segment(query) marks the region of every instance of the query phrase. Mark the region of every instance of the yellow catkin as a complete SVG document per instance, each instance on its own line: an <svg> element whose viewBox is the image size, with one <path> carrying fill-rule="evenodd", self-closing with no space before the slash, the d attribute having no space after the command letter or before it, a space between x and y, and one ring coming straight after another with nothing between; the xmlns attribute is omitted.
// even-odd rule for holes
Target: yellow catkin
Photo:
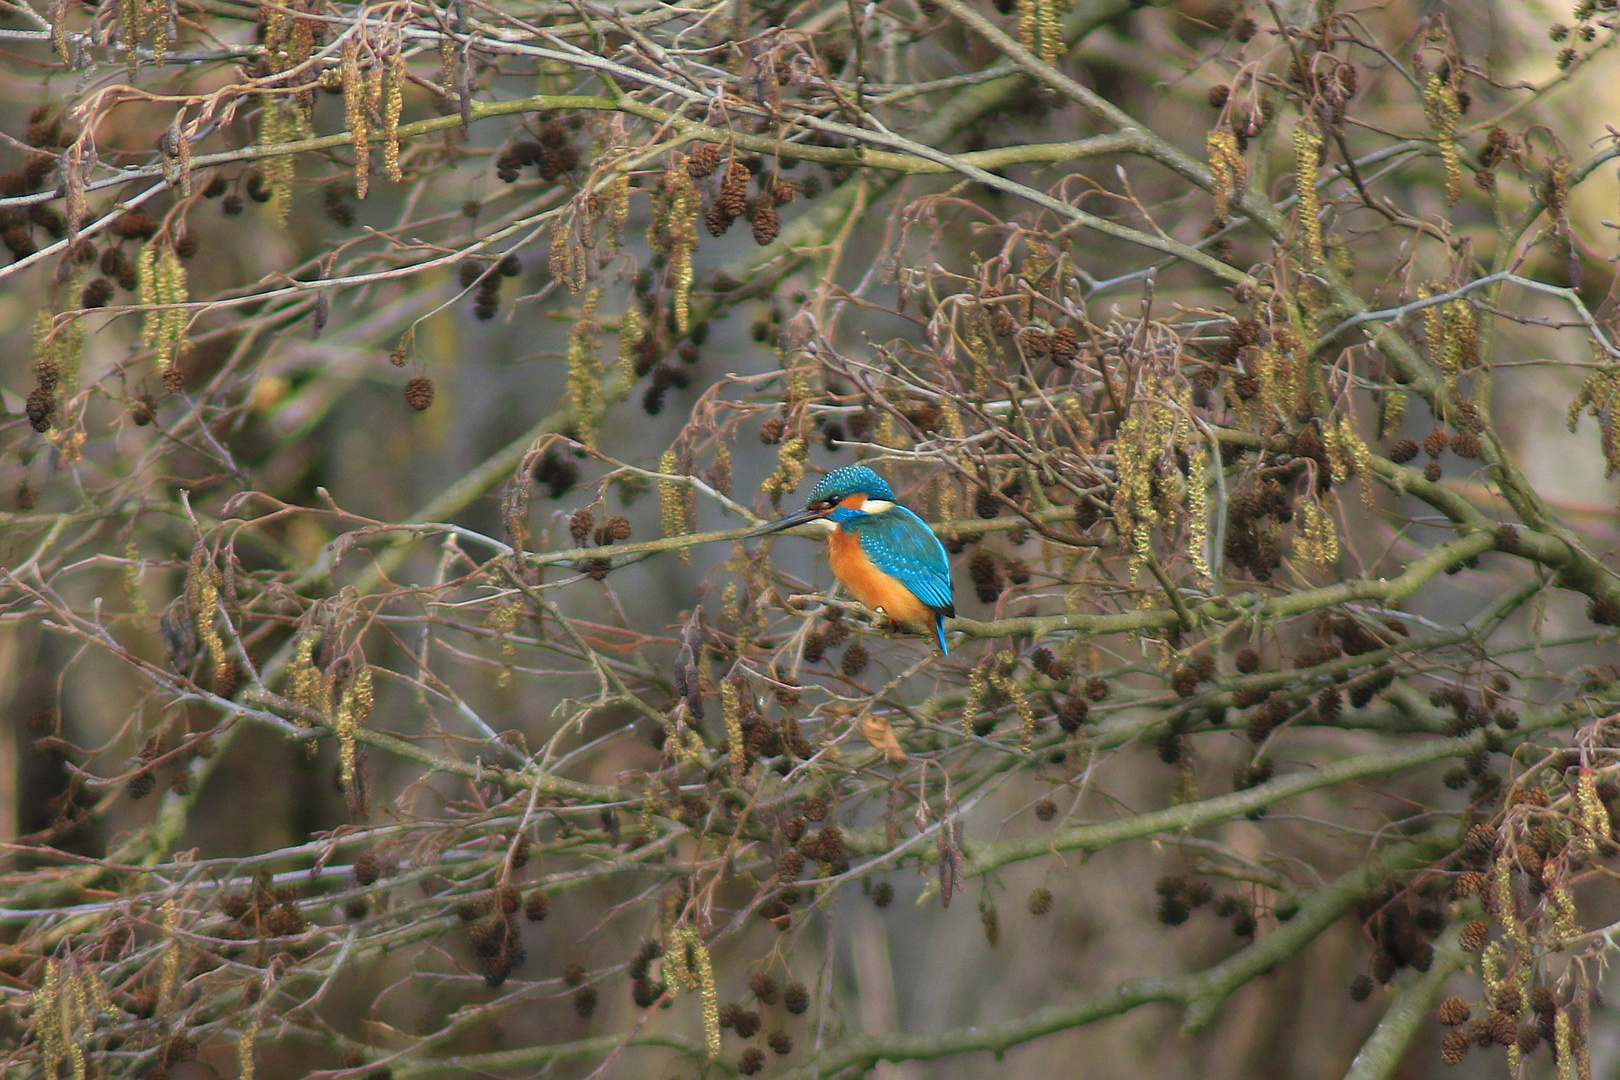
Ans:
<svg viewBox="0 0 1620 1080"><path fill-rule="evenodd" d="M552 278L563 283L569 287L571 292L575 291L570 281L569 234L569 223L560 217L553 220L551 224L549 254L549 271Z"/></svg>
<svg viewBox="0 0 1620 1080"><path fill-rule="evenodd" d="M288 696L297 704L306 709L324 713L326 707L319 699L321 676L313 662L314 637L305 633L298 641L292 658L287 667L287 680ZM294 721L305 728L313 723L302 716L295 716Z"/></svg>
<svg viewBox="0 0 1620 1080"><path fill-rule="evenodd" d="M124 554L125 562L124 584L130 601L132 611L138 622L144 622L148 616L148 612L145 600L140 588L140 583L144 565L135 541L131 540L126 545Z"/></svg>
<svg viewBox="0 0 1620 1080"><path fill-rule="evenodd" d="M679 333L689 333L691 323L690 296L694 275L692 260L698 241L697 224L702 200L687 170L677 167L665 173L668 186L670 211L668 226L671 242L670 272L675 284L674 310Z"/></svg>
<svg viewBox="0 0 1620 1080"><path fill-rule="evenodd" d="M718 993L710 953L694 929L691 933L691 944L697 963L697 976L701 986L705 1034L708 1056L712 1060L718 1057L721 1051L721 1034L719 1022Z"/></svg>
<svg viewBox="0 0 1620 1080"><path fill-rule="evenodd" d="M578 440L591 449L595 449L602 410L603 388L603 372L596 335L596 316L602 293L600 289L592 288L586 292L579 316L569 333L567 351L569 396Z"/></svg>
<svg viewBox="0 0 1620 1080"><path fill-rule="evenodd" d="M1445 337L1445 354L1441 366L1449 373L1456 373L1473 367L1477 361L1478 341L1473 309L1466 300L1458 299L1445 304L1442 319Z"/></svg>
<svg viewBox="0 0 1620 1080"><path fill-rule="evenodd" d="M806 402L813 392L812 379L816 366L814 361L802 353L777 349L778 362L786 373L786 388L784 400L785 411L791 416ZM884 419L892 425L892 417L885 413Z"/></svg>
<svg viewBox="0 0 1620 1080"><path fill-rule="evenodd" d="M1209 509L1207 476L1210 462L1208 449L1201 440L1187 449L1189 464L1187 511L1189 524L1188 535L1188 556L1201 578L1207 582L1212 580L1212 572L1207 558Z"/></svg>
<svg viewBox="0 0 1620 1080"><path fill-rule="evenodd" d="M57 372L60 378L60 338L55 332L55 316L49 309L42 309L37 313L33 327L31 341L31 352L35 365L35 370L40 372L49 371Z"/></svg>
<svg viewBox="0 0 1620 1080"><path fill-rule="evenodd" d="M994 340L993 331L987 314L980 308L968 310L963 333L963 344L971 365L974 379L974 395L977 400L984 401L990 396ZM885 414L883 422L893 425L892 417Z"/></svg>
<svg viewBox="0 0 1620 1080"><path fill-rule="evenodd" d="M728 743L729 759L734 782L741 782L747 767L747 756L741 720L740 695L735 680L727 678L721 682L722 707Z"/></svg>
<svg viewBox="0 0 1620 1080"><path fill-rule="evenodd" d="M1032 748L1035 732L1035 717L1033 707L1019 684L996 667L991 670L990 679L997 689L1009 699L1020 719L1020 747L1022 752L1029 753Z"/></svg>
<svg viewBox="0 0 1620 1080"><path fill-rule="evenodd" d="M29 997L30 1028L38 1039L45 1076L56 1077L60 1064L67 1058L66 1039L60 1020L62 999L60 977L61 965L58 960L48 960L40 985Z"/></svg>
<svg viewBox="0 0 1620 1080"><path fill-rule="evenodd" d="M367 194L369 171L369 112L365 77L361 69L358 42L350 38L343 47L341 66L346 128L351 136L355 161L355 177L356 197L363 200Z"/></svg>
<svg viewBox="0 0 1620 1080"><path fill-rule="evenodd" d="M79 1035L79 1029L87 1018L85 1012L86 1001L82 981L76 973L70 973L66 981L67 992L61 995L60 1025L71 1068L72 1080L87 1080L86 1059Z"/></svg>
<svg viewBox="0 0 1620 1080"><path fill-rule="evenodd" d="M1553 928L1558 939L1566 941L1577 936L1579 931L1576 921L1576 909L1571 895L1562 884L1549 887L1546 895L1548 908L1552 916Z"/></svg>
<svg viewBox="0 0 1620 1080"><path fill-rule="evenodd" d="M302 110L287 102L268 103L261 112L260 143L266 148L277 147L311 137L310 125ZM261 165L265 183L271 194L271 210L278 224L284 226L290 215L294 179L296 155L289 153L279 153L266 156Z"/></svg>
<svg viewBox="0 0 1620 1080"><path fill-rule="evenodd" d="M180 948L177 936L177 904L172 899L165 902L163 909L163 933L166 943L161 963L156 1011L157 1016L166 1020L172 1007L173 992L179 972Z"/></svg>
<svg viewBox="0 0 1620 1080"><path fill-rule="evenodd" d="M1567 1010L1561 1009L1556 1012L1554 1024L1554 1045L1556 1052L1558 1080L1573 1080L1574 1075L1573 1062L1571 1024Z"/></svg>
<svg viewBox="0 0 1620 1080"><path fill-rule="evenodd" d="M1456 129L1461 116L1460 100L1452 83L1437 72L1430 74L1426 84L1424 98L1426 115L1438 138L1447 178L1447 206L1455 206L1460 200L1462 190L1460 156L1456 141Z"/></svg>
<svg viewBox="0 0 1620 1080"><path fill-rule="evenodd" d="M729 631L737 631L742 629L743 618L739 596L738 583L734 581L727 584L722 596L720 617L722 627Z"/></svg>
<svg viewBox="0 0 1620 1080"><path fill-rule="evenodd" d="M255 1056L254 1047L261 1027L262 1017L259 1011L255 1009L247 1026L239 1036L237 1047L239 1066L239 1080L254 1080L255 1070Z"/></svg>
<svg viewBox="0 0 1620 1080"><path fill-rule="evenodd" d="M1498 858L1491 872L1492 900L1492 913L1503 928L1505 936L1510 941L1523 941L1523 931L1517 916L1517 909L1512 884L1515 871L1511 856L1505 851Z"/></svg>
<svg viewBox="0 0 1620 1080"><path fill-rule="evenodd" d="M1229 220L1230 207L1233 196L1242 185L1246 175L1246 165L1238 147L1235 134L1229 130L1219 129L1210 132L1206 140L1206 145L1212 181L1214 204L1214 221L1224 227Z"/></svg>
<svg viewBox="0 0 1620 1080"><path fill-rule="evenodd" d="M137 303L147 309L143 314L143 322L140 338L140 346L144 349L153 347L157 339L163 315L154 308L158 302L156 284L157 245L153 241L142 248L136 259L137 283Z"/></svg>
<svg viewBox="0 0 1620 1080"><path fill-rule="evenodd" d="M694 992L699 989L695 971L688 962L688 946L690 927L682 924L671 927L666 933L663 944L663 974L666 985L673 993Z"/></svg>
<svg viewBox="0 0 1620 1080"><path fill-rule="evenodd" d="M970 675L962 713L962 726L964 739L972 736L977 715L987 692L990 680L990 670L987 665L981 664L974 668Z"/></svg>
<svg viewBox="0 0 1620 1080"><path fill-rule="evenodd" d="M1611 821L1607 809L1598 794L1596 775L1591 768L1583 766L1580 770L1576 793L1579 821L1584 830L1577 838L1577 850L1589 858L1597 855L1599 840L1606 841L1610 835Z"/></svg>
<svg viewBox="0 0 1620 1080"><path fill-rule="evenodd" d="M195 627L197 635L203 639L215 670L224 672L230 665L230 659L224 642L215 625L219 596L217 576L210 567L198 586L198 601L195 616Z"/></svg>
<svg viewBox="0 0 1620 1080"><path fill-rule="evenodd" d="M165 245L159 255L155 272L155 289L157 302L163 306L160 312L156 348L156 357L160 370L166 372L180 359L186 348L185 333L189 318L184 306L190 300L187 274L183 264L171 246Z"/></svg>
<svg viewBox="0 0 1620 1080"><path fill-rule="evenodd" d="M146 33L146 7L142 0L119 0L119 10L123 41L127 56L128 68L132 78L139 68L139 50Z"/></svg>
<svg viewBox="0 0 1620 1080"><path fill-rule="evenodd" d="M288 57L286 47L293 23L288 5L269 8L265 25L264 44L267 58L274 73L279 73L286 70Z"/></svg>
<svg viewBox="0 0 1620 1080"><path fill-rule="evenodd" d="M1060 6L1061 0L1040 0L1037 28L1040 36L1040 57L1046 64L1054 64L1066 50L1061 17L1067 5Z"/></svg>
<svg viewBox="0 0 1620 1080"><path fill-rule="evenodd" d="M515 603L497 603L491 612L488 621L489 626L495 630L501 654L501 670L497 680L497 685L504 688L510 684L516 656L514 647L509 636L516 628L520 611Z"/></svg>
<svg viewBox="0 0 1620 1080"><path fill-rule="evenodd" d="M628 222L630 209L630 185L628 173L621 169L616 171L607 186L607 197L609 208L607 217L612 229L617 233L623 229Z"/></svg>
<svg viewBox="0 0 1620 1080"><path fill-rule="evenodd" d="M710 475L711 486L724 495L729 496L732 490L733 474L732 455L725 437L723 434L716 436L713 463Z"/></svg>
<svg viewBox="0 0 1620 1080"><path fill-rule="evenodd" d="M1316 565L1320 569L1326 569L1338 559L1339 551L1336 529L1331 515L1317 499L1310 499L1304 503L1303 512L1304 522L1295 535L1295 551L1301 558Z"/></svg>
<svg viewBox="0 0 1620 1080"><path fill-rule="evenodd" d="M1383 400L1379 428L1379 438L1385 440L1389 439L1399 432L1403 424L1407 405L1406 395L1403 391L1396 389L1387 392Z"/></svg>
<svg viewBox="0 0 1620 1080"><path fill-rule="evenodd" d="M356 731L362 726L374 703L374 687L370 668L363 668L351 686L345 691L337 713L336 727L340 746L340 776L343 786L347 788L354 783L356 772L356 752L357 746Z"/></svg>
<svg viewBox="0 0 1620 1080"><path fill-rule="evenodd" d="M1437 303L1424 307L1425 337L1431 362L1443 369L1450 353L1446 346L1445 334L1444 305ZM1424 285L1418 288L1418 297L1423 300L1432 297L1437 291L1434 286Z"/></svg>
<svg viewBox="0 0 1620 1080"><path fill-rule="evenodd" d="M70 30L66 16L66 4L52 4L51 33L52 45L63 64L71 67L72 59Z"/></svg>
<svg viewBox="0 0 1620 1080"><path fill-rule="evenodd" d="M154 63L161 65L165 62L169 38L169 21L167 4L160 0L149 0L146 20L149 31L149 41L153 56Z"/></svg>
<svg viewBox="0 0 1620 1080"><path fill-rule="evenodd" d="M632 301L620 322L619 333L619 361L628 367L634 364L637 351L645 336L645 325L639 304Z"/></svg>
<svg viewBox="0 0 1620 1080"><path fill-rule="evenodd" d="M1034 52L1037 47L1036 35L1039 23L1039 0L1017 0L1016 8L1018 39L1025 49Z"/></svg>
<svg viewBox="0 0 1620 1080"><path fill-rule="evenodd" d="M1296 192L1298 199L1298 217L1306 267L1320 266L1322 240L1320 222L1320 208L1317 195L1317 184L1319 177L1318 155L1322 144L1322 138L1313 121L1307 119L1296 126L1294 133Z"/></svg>
<svg viewBox="0 0 1620 1080"><path fill-rule="evenodd" d="M658 483L661 522L664 537L677 537L685 534L685 502L682 491L686 485L676 480L660 479ZM670 448L661 455L659 472L667 476L679 475L678 456L674 449ZM679 552L682 562L690 564L690 548L682 547Z"/></svg>
<svg viewBox="0 0 1620 1080"><path fill-rule="evenodd" d="M390 180L400 182L402 178L399 162L400 147L398 131L403 109L404 88L408 80L406 58L402 48L391 56L384 105L384 169Z"/></svg>
<svg viewBox="0 0 1620 1080"><path fill-rule="evenodd" d="M1118 481L1113 502L1114 518L1122 547L1129 551L1129 576L1133 588L1151 557L1151 532L1162 520L1153 496L1157 460L1170 442L1177 425L1177 414L1164 400L1170 388L1163 386L1145 386L1128 413L1115 444Z"/></svg>
<svg viewBox="0 0 1620 1080"><path fill-rule="evenodd" d="M1372 466L1372 455L1369 447L1356 431L1350 417L1344 415L1339 423L1340 438L1349 455L1352 475L1359 476L1361 483L1361 493L1364 506L1370 511L1375 508L1375 479Z"/></svg>
<svg viewBox="0 0 1620 1080"><path fill-rule="evenodd" d="M784 440L779 447L779 458L777 470L763 482L762 489L771 499L773 504L779 506L784 493L794 491L802 481L809 450L807 441L800 435L796 435Z"/></svg>

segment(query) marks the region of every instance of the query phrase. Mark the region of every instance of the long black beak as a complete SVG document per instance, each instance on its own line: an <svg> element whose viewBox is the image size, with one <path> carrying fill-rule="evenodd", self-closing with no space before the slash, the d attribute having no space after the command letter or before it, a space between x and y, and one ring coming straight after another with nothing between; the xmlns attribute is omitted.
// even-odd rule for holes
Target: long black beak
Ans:
<svg viewBox="0 0 1620 1080"><path fill-rule="evenodd" d="M786 530L806 523L824 518L826 513L806 508L792 513L754 529L745 535L752 537L763 536Z"/></svg>

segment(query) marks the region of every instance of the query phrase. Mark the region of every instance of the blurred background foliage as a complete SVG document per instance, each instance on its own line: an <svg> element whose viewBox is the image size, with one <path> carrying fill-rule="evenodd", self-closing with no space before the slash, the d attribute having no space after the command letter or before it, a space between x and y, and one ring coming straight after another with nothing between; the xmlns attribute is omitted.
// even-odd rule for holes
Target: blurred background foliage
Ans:
<svg viewBox="0 0 1620 1080"><path fill-rule="evenodd" d="M1620 1026L1603 1002L1616 903L1616 428L1614 6L970 0L421 3L0 1L0 235L13 261L0 270L0 568L0 1045L7 1077L396 1076L1244 1076L1611 1075L1620 1064ZM821 471L860 460L879 470L945 540L957 589L949 657L843 598L811 542L739 538L803 499Z"/></svg>

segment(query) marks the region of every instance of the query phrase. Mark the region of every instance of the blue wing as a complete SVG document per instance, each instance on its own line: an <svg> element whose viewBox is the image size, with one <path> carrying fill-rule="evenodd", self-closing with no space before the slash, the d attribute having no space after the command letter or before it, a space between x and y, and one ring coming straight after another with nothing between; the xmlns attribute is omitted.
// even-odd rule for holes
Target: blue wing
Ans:
<svg viewBox="0 0 1620 1080"><path fill-rule="evenodd" d="M844 524L843 528L856 534L866 552L886 571L902 582L926 605L941 615L954 616L954 607L948 558L939 540L923 521L903 506L896 506L880 514L860 516Z"/></svg>

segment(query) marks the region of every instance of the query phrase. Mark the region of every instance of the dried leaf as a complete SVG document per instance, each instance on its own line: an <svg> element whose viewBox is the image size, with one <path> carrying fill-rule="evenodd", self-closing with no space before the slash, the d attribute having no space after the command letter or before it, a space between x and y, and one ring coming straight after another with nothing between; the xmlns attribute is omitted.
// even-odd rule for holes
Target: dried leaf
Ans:
<svg viewBox="0 0 1620 1080"><path fill-rule="evenodd" d="M868 713L861 718L860 727L862 736L876 749L883 751L890 764L897 765L905 761L907 757L887 720Z"/></svg>

